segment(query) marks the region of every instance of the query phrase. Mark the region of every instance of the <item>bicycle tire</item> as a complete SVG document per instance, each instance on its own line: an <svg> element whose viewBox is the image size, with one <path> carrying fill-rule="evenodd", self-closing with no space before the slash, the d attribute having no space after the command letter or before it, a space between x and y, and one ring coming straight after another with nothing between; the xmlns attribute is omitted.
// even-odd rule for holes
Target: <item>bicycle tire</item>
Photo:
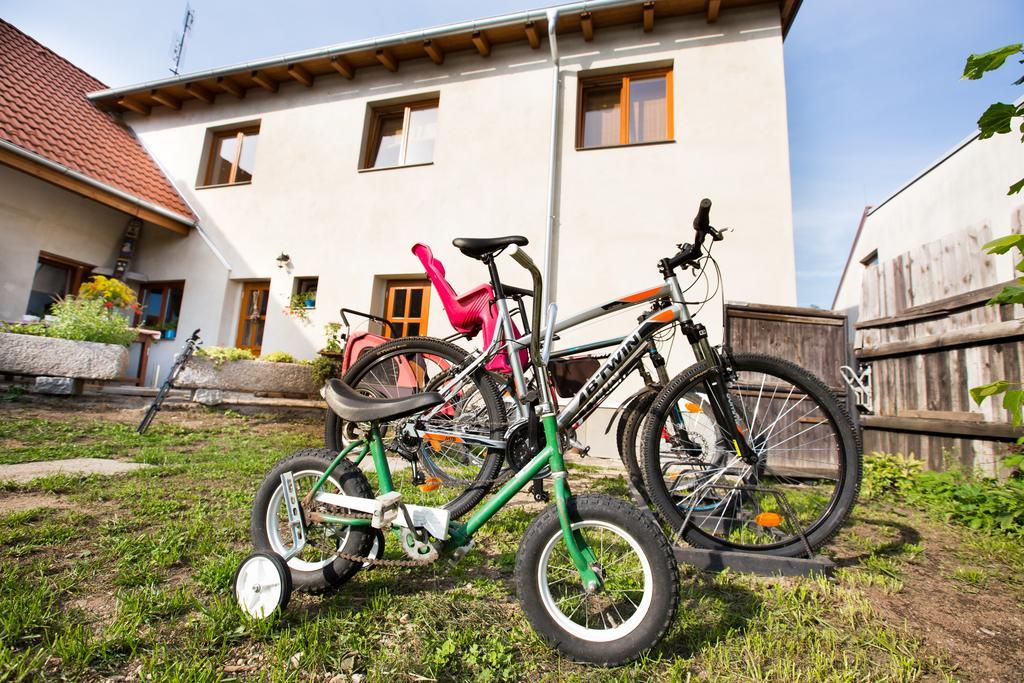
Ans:
<svg viewBox="0 0 1024 683"><path fill-rule="evenodd" d="M420 353L439 357L454 365L462 364L469 355L464 349L443 340L427 337L404 337L381 345L364 353L342 378L345 383L358 390L360 383L374 367L391 359L405 354ZM472 481L454 480L435 468L426 467L430 473L449 485L458 485L464 487L458 496L442 505L455 518L461 517L478 504L491 488L500 470L504 457L503 449L488 448L484 461ZM498 390L490 374L481 367L470 376L487 410L487 428L491 438L500 438L504 435L505 421L502 404ZM325 443L328 449L338 452L344 447L346 422L327 408L325 423Z"/></svg>
<svg viewBox="0 0 1024 683"><path fill-rule="evenodd" d="M709 533L693 520L693 512L698 506L690 502L690 512L685 517L670 494L662 466L660 450L665 421L670 411L683 396L700 395L694 392L719 367L707 361L692 366L675 377L658 395L650 409L650 416L643 428L641 450L642 456L641 470L647 494L662 520L692 546L716 550L739 550L791 557L805 555L808 549L816 551L836 535L848 517L858 497L861 480L862 457L859 439L850 417L831 390L817 377L789 361L761 354L736 354L733 360L736 372L757 372L786 381L814 401L824 418L813 417L809 419L813 429L822 424L831 425L835 436L837 484L825 510L801 530L803 535L792 535L787 540L756 545L725 540ZM752 500L747 486L741 485L733 491L746 490L728 499L721 495L719 501L736 506ZM757 475L782 480L798 475L777 475L768 471L767 452L758 466ZM717 513L718 524L726 518L725 513ZM777 398L774 393L768 403ZM763 431L753 437L761 437Z"/></svg>

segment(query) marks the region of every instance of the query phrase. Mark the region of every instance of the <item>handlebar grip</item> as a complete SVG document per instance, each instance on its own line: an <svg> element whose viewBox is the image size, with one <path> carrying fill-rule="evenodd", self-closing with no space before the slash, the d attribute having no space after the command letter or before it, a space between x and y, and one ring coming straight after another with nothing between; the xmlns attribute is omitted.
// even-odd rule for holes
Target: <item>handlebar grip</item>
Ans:
<svg viewBox="0 0 1024 683"><path fill-rule="evenodd" d="M710 199L705 198L701 200L697 214L693 222L693 228L700 233L707 232L710 226L709 220L712 203Z"/></svg>

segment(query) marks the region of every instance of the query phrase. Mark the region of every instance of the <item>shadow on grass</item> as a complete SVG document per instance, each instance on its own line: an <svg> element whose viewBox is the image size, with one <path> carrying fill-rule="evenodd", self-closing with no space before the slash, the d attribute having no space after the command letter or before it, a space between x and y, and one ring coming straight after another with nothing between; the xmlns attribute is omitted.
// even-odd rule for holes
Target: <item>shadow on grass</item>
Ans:
<svg viewBox="0 0 1024 683"><path fill-rule="evenodd" d="M652 657L690 657L695 653L725 637L733 637L745 631L761 614L764 599L746 587L733 582L723 582L716 579L717 575L694 571L682 577L680 603L675 622L664 637L651 653Z"/></svg>
<svg viewBox="0 0 1024 683"><path fill-rule="evenodd" d="M894 539L853 556L840 558L835 560L836 566L841 568L859 565L869 558L880 556L890 557L904 554L906 545L917 545L921 539L921 533L912 526L899 522L889 520L858 518L855 521L858 526L863 524L881 529L890 529L895 531L897 535Z"/></svg>

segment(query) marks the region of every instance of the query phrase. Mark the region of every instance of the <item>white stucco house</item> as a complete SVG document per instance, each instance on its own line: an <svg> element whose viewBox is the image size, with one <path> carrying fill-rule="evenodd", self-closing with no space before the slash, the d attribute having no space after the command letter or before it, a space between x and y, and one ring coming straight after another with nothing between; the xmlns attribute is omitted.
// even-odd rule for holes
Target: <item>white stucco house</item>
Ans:
<svg viewBox="0 0 1024 683"><path fill-rule="evenodd" d="M97 88L86 97L93 107L130 131L171 183L182 203L158 225L145 213L128 278L162 311L153 323L174 324L184 333L200 327L206 343L283 352L309 359L323 346L323 327L343 305L393 317L397 291L421 291L426 303L399 311L408 331L444 336L452 332L410 249L415 242L427 242L446 266L449 281L460 291L486 281L486 270L451 247L452 237L524 234L531 240L527 251L547 267L553 297L565 314L659 283L656 262L687 238L699 199L712 198L714 224L735 229L716 250L732 299L792 306L796 298L783 50L783 40L800 4L793 0L595 0L348 43L124 87ZM124 234L125 210L93 207L87 200L0 160L0 269L0 318L15 319L28 311L35 266L47 253L96 268L111 268ZM316 291L306 322L285 313L292 295ZM181 342L154 345L147 382L158 365L165 370ZM627 322L589 326L586 340L624 333ZM722 322L717 305L701 312L704 323L717 335ZM526 285L525 274L510 262L501 267L510 281Z"/></svg>

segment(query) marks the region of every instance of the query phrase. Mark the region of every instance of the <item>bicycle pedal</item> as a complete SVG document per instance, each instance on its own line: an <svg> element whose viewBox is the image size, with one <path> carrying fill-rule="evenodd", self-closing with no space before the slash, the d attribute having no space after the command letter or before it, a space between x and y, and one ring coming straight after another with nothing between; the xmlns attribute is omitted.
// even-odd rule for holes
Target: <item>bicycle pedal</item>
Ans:
<svg viewBox="0 0 1024 683"><path fill-rule="evenodd" d="M371 526L378 529L390 527L392 523L399 516L402 495L396 491L392 492L379 496L375 499L380 505L378 509L374 510L371 522Z"/></svg>

